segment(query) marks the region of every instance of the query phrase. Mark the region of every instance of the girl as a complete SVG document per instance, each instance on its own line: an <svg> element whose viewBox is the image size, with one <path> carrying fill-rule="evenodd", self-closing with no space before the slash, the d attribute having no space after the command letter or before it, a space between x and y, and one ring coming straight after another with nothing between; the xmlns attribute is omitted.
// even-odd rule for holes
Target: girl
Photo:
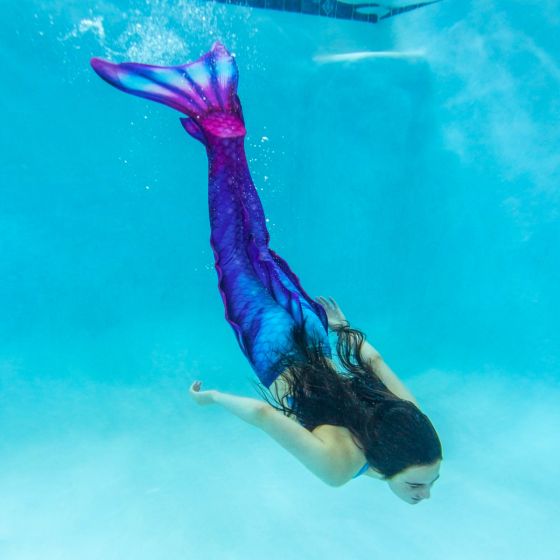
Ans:
<svg viewBox="0 0 560 560"><path fill-rule="evenodd" d="M222 44L216 43L210 51L193 63L172 67L162 67L131 63L115 64L93 58L91 65L103 79L121 90L168 105L187 115L181 122L186 131L205 146L209 163L209 204L212 245L226 319L232 327L240 346L271 398L260 388L264 401L231 395L214 390L202 390L202 382L194 381L189 394L200 405L217 404L267 433L319 478L331 486L340 486L362 474L387 481L394 493L412 505L430 496L430 488L438 477L442 453L438 437L428 418L420 411L414 398L359 331L352 328L334 299L310 298L286 262L269 247L269 236L261 203L249 173L244 150L245 125L237 92L238 73L234 59ZM327 328L338 332L337 355L342 367L340 372L332 358Z"/></svg>

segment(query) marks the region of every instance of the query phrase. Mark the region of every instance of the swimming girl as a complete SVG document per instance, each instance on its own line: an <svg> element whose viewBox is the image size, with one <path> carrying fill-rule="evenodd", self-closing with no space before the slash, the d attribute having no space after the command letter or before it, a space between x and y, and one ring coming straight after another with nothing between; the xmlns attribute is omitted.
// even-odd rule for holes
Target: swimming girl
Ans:
<svg viewBox="0 0 560 560"><path fill-rule="evenodd" d="M331 298L310 298L287 263L269 247L269 236L262 206L250 175L244 150L245 125L237 89L238 74L235 60L222 44L216 43L210 51L193 63L171 67L152 66L134 63L115 64L94 58L91 63L95 71L105 80L121 90L165 104L185 114L181 122L186 131L205 146L209 163L209 204L212 247L226 319L233 329L239 344L262 384L259 388L264 400L241 397L214 390L202 390L202 381L195 381L190 388L190 396L199 405L220 405L246 422L263 430L329 486L341 486L361 474L386 481L393 492L407 503L415 504L429 497L431 488L438 477L442 451L436 431L410 392L385 363L379 353L366 341L363 333L351 327L337 303ZM334 362L328 335L328 329L337 333L336 352L340 367Z"/></svg>

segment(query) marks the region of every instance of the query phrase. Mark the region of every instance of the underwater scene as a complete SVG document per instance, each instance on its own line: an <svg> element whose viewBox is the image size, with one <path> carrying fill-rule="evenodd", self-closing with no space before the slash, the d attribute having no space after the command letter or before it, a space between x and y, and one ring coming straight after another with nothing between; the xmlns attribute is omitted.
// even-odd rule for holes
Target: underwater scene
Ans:
<svg viewBox="0 0 560 560"><path fill-rule="evenodd" d="M286 560L442 560L559 558L560 487L557 480L560 457L560 126L560 4L551 0L354 3L350 0L106 0L6 0L0 26L3 95L0 104L0 560Z"/></svg>

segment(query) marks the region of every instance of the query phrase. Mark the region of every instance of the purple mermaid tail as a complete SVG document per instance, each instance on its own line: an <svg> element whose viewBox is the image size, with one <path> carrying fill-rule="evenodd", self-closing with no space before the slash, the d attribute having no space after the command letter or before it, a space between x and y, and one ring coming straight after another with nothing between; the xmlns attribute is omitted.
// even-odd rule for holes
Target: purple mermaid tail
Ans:
<svg viewBox="0 0 560 560"><path fill-rule="evenodd" d="M91 60L92 67L103 79L121 90L168 105L188 116L180 120L187 132L205 145L209 162L209 204L212 244L226 319L233 328L240 346L263 384L268 388L280 373L285 357L301 358L304 354L294 341L294 329L303 329L309 341L320 346L327 357L331 355L327 332L327 319L322 306L309 297L286 262L268 247L269 238L262 206L249 172L244 149L245 128L241 106L237 93L238 72L234 59L222 44L216 42L211 50L195 62L173 67L163 67L132 63L115 64L96 58Z"/></svg>

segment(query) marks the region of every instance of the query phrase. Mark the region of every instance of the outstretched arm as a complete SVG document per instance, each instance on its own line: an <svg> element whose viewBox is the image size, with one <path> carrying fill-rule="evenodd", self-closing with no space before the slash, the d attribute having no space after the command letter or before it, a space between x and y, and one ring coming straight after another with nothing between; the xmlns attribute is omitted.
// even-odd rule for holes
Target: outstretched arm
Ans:
<svg viewBox="0 0 560 560"><path fill-rule="evenodd" d="M377 375L390 391L398 397L404 400L409 400L418 406L416 399L404 384L384 361L380 353L368 342L364 341L361 348L360 356L363 361L368 363L373 372Z"/></svg>
<svg viewBox="0 0 560 560"><path fill-rule="evenodd" d="M404 384L384 361L380 353L365 339L360 350L360 357L382 381L390 391L398 397L404 400L408 400L418 406L416 399ZM326 298L320 296L316 299L324 308L328 318L329 328L334 330L344 325L348 326L349 324L344 314L336 302L332 297Z"/></svg>
<svg viewBox="0 0 560 560"><path fill-rule="evenodd" d="M214 390L200 391L201 382L197 381L191 385L190 393L192 398L200 405L218 404L244 421L261 429L265 432L297 459L309 470L329 486L340 486L351 479L355 466L348 456L347 450L333 437L326 435L319 436L307 430L293 419L288 417L265 402L255 399L233 395Z"/></svg>
<svg viewBox="0 0 560 560"><path fill-rule="evenodd" d="M207 390L201 391L202 381L196 381L191 385L189 393L191 397L197 404L201 405L218 404L244 421L250 424L258 427L261 422L261 418L265 407L273 408L265 402L255 399L233 395L214 390Z"/></svg>

